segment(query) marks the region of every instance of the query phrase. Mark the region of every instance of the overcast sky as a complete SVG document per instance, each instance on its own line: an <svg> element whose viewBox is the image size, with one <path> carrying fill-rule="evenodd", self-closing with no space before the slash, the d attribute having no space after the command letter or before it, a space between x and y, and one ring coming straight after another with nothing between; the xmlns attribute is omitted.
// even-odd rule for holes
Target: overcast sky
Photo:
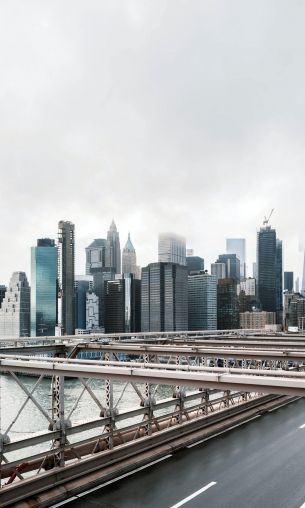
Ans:
<svg viewBox="0 0 305 508"><path fill-rule="evenodd" d="M129 230L141 265L157 260L157 232L169 230L186 235L188 244L209 263L225 250L225 237L246 237L249 269L255 257L256 231L274 206L272 222L284 242L285 266L301 275L301 256L299 248L303 241L305 225L304 199L305 183L305 2L297 0L108 0L0 0L0 187L1 191L0 264L0 283L7 283L13 270L25 270L30 277L30 248L39 237L56 237L58 220L72 220L76 225L77 273L84 273L84 248L94 238L105 237L111 220L115 219L124 245Z"/></svg>

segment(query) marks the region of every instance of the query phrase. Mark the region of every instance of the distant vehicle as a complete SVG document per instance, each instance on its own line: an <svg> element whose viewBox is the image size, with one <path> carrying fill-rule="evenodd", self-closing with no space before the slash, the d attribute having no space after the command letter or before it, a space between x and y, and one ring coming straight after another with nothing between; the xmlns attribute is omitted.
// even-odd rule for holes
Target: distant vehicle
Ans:
<svg viewBox="0 0 305 508"><path fill-rule="evenodd" d="M289 326L288 329L288 333L298 333L299 329L297 326Z"/></svg>

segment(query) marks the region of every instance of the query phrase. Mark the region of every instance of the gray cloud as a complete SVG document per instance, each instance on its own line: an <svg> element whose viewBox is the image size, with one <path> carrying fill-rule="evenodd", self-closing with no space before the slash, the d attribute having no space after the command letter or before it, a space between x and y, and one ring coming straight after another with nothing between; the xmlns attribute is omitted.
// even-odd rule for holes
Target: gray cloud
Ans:
<svg viewBox="0 0 305 508"><path fill-rule="evenodd" d="M130 229L142 265L156 258L157 232L170 229L185 234L190 245L210 262L225 248L225 236L246 236L250 263L255 257L255 231L271 208L276 208L273 222L285 244L285 267L300 271L299 239L304 237L303 191L305 180L304 132L305 128L304 3L299 1L201 0L158 0L86 1L75 0L44 2L38 1L4 0L0 5L0 140L1 229L0 282L6 282L14 269L24 269L29 273L29 252L37 237L47 235L55 237L58 219L70 219L77 224L77 272L83 271L85 245L94 237L105 236L110 220L115 217L123 243Z"/></svg>

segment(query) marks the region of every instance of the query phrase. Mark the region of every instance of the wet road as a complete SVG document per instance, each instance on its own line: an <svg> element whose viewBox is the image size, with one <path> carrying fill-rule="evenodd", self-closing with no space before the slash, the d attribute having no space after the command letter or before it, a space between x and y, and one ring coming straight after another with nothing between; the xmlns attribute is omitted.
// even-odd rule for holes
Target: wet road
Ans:
<svg viewBox="0 0 305 508"><path fill-rule="evenodd" d="M158 463L102 488L100 487L87 495L83 495L65 504L69 508L179 508L183 506L191 508L300 508L305 502L305 399L279 409L214 439L177 453Z"/></svg>

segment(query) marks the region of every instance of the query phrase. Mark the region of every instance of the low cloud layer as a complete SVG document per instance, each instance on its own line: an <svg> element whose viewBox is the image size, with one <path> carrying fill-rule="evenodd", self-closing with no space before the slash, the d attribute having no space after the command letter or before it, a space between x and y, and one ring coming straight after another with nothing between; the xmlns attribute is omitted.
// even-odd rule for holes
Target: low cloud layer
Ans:
<svg viewBox="0 0 305 508"><path fill-rule="evenodd" d="M1 213L0 242L0 283L7 283L12 271L20 269L29 272L30 248L40 236L56 237L58 219L75 221L77 245L77 273L84 272L84 248L93 238L104 237L112 218L116 220L124 244L129 230L141 265L156 259L158 231L172 230L184 234L192 247L210 263L224 250L226 237L242 236L247 239L249 266L255 257L256 231L272 207L276 208L272 221L284 243L286 269L301 270L299 244L304 243L305 217L303 210L303 191L305 184L305 69L304 65L305 35L304 31L305 5L301 1L193 0L51 1L53 2L5 0L0 3L0 128L1 140L0 163Z"/></svg>

